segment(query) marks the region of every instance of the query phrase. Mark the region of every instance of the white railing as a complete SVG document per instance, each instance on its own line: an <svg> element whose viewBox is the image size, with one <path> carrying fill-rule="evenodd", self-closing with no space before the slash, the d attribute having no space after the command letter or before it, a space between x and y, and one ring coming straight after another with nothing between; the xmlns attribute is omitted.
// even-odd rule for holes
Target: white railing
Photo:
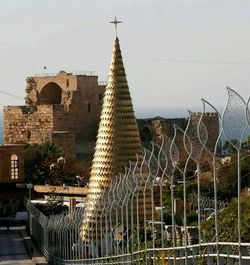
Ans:
<svg viewBox="0 0 250 265"><path fill-rule="evenodd" d="M75 71L65 72L66 74L79 75L95 76L96 76L96 72L94 71L88 71L78 70L80 71ZM45 71L41 73L37 73L33 76L38 77L50 77L58 75L61 72L57 73L52 73Z"/></svg>

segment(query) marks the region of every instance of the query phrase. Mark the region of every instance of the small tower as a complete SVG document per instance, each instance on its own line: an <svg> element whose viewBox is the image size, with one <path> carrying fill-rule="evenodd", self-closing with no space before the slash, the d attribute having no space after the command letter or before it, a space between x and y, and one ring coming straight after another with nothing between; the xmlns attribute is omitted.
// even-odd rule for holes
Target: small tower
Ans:
<svg viewBox="0 0 250 265"><path fill-rule="evenodd" d="M95 210L106 187L110 186L111 180L115 178L118 174L120 172L124 171L124 167L129 165L129 161L136 161L136 154L142 155L142 148L136 120L134 114L133 107L125 72L118 38L116 35L112 56L110 69L106 89L104 95L97 139L92 166L91 175L89 182L89 193L88 193L81 231L82 238L87 241L88 230L90 229L90 225L94 220Z"/></svg>

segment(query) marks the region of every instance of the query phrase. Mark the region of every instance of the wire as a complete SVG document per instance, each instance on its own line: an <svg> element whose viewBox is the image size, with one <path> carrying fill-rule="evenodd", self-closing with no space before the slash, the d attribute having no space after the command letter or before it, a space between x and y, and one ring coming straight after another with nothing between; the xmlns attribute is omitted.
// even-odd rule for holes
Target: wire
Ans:
<svg viewBox="0 0 250 265"><path fill-rule="evenodd" d="M230 61L216 60L206 60L186 59L171 59L169 58L145 57L125 56L122 56L127 59L137 60L158 61L166 62L171 63L182 63L203 64L210 64L231 65L250 65L250 62L244 61L234 61L228 60ZM43 51L52 52L56 53L83 54L87 56L105 57L109 57L111 55L105 54L88 53L81 51L71 50L67 50L49 49L36 47L19 45L13 44L4 43L0 43L0 46L9 47L18 47L26 49L31 49L39 51Z"/></svg>
<svg viewBox="0 0 250 265"><path fill-rule="evenodd" d="M228 166L229 165L233 164L237 162L237 160L234 160L234 161L226 164L217 168L218 169L220 169ZM248 155L243 157L242 156L241 160L246 159L244 158L250 157L250 155Z"/></svg>
<svg viewBox="0 0 250 265"><path fill-rule="evenodd" d="M219 189L224 189L232 185L233 184L238 182L238 180L236 180L234 181L229 183L225 186L224 186L221 188ZM218 167L216 168L219 169L220 169L228 166L237 162L237 160L234 161L229 163L228 163L225 165ZM189 177L187 177L186 180L188 180L198 177L195 175ZM245 174L245 175L241 177L241 180L250 175L250 173L249 173ZM207 195L212 193L215 191L211 190L213 191L210 191L206 193L202 194L204 195ZM242 156L241 160L245 159L249 157L250 157L250 155L248 155L243 157Z"/></svg>
<svg viewBox="0 0 250 265"><path fill-rule="evenodd" d="M140 57L136 57L124 56L125 58L130 59L142 60L159 61L171 63L184 63L201 64L216 64L233 65L250 65L250 62L236 61L221 61L199 60L195 60L191 59L189 60L181 59L177 59L159 58L152 58Z"/></svg>
<svg viewBox="0 0 250 265"><path fill-rule="evenodd" d="M238 180L236 180L232 182L225 186L219 189L224 189L232 185L233 184L238 182ZM249 173L245 174L245 175L241 177L241 180L245 178L250 175L250 173ZM212 193L215 191L212 191L208 192L203 194L203 195L207 195Z"/></svg>
<svg viewBox="0 0 250 265"><path fill-rule="evenodd" d="M2 93L16 98L24 100L25 99L21 97L14 94L13 94L3 91L0 90L0 93Z"/></svg>

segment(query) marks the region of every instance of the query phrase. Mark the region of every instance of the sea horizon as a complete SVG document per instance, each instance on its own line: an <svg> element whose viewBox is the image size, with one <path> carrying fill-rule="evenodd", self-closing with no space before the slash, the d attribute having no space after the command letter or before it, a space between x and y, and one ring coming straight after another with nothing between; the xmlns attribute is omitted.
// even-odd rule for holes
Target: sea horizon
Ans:
<svg viewBox="0 0 250 265"><path fill-rule="evenodd" d="M135 113L136 119L149 119L157 117L160 117L168 119L173 119L184 118L188 117L188 115L187 108L179 107L174 107L164 108L158 107L160 108L146 108L148 109L140 108L135 108ZM3 112L0 112L0 144L3 144ZM202 112L201 108L196 107L192 107L188 110L195 112ZM243 136L243 141L247 139L248 135L250 135L250 129L248 129L245 133L244 138ZM218 108L218 111L222 112L222 108ZM224 142L225 141L224 137L222 137L222 141Z"/></svg>

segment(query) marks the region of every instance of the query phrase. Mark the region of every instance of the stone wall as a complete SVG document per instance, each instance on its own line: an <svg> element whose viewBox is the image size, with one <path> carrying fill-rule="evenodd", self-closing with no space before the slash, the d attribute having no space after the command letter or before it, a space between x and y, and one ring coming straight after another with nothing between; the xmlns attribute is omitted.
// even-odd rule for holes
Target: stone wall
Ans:
<svg viewBox="0 0 250 265"><path fill-rule="evenodd" d="M188 123L188 118L177 118L171 119L159 117L154 118L146 119L137 119L138 126L140 133L141 138L143 142L154 140L156 142L160 142L160 135L164 134L173 139L174 133L174 125L178 125L184 132ZM203 122L207 130L208 136L208 144L211 149L214 145L219 134L219 122L218 117L216 113L205 113L202 118L202 122ZM191 117L191 122L198 121L203 113L193 113Z"/></svg>
<svg viewBox="0 0 250 265"><path fill-rule="evenodd" d="M72 139L75 138L75 147L76 153L81 153L78 143L83 142L92 144L95 140L97 132L103 95L105 89L105 85L98 85L98 76L76 75L62 71L53 76L31 77L27 77L26 98L26 106L8 106L4 108L4 143L8 144L19 143L36 143L40 144L46 141L55 141L59 145L61 140L65 152L71 156L73 148ZM137 120L141 138L145 146L149 147L151 139L160 144L161 135L165 134L173 138L174 130L174 123L184 130L187 125L187 118L167 119L160 117L149 119L139 119ZM219 130L218 116L214 113L206 113L203 117L203 121L208 131L209 138L208 143L209 147L212 148L217 138ZM55 132L72 132L69 134L62 134L60 139L52 134ZM192 113L193 119L198 119L202 113ZM181 137L177 136L177 142L182 143ZM70 143L66 144L67 140Z"/></svg>
<svg viewBox="0 0 250 265"><path fill-rule="evenodd" d="M62 155L65 157L66 161L71 161L75 160L76 154L76 150L75 136L74 132L66 131L54 131L52 134L52 142L59 146L64 150L66 150L65 154Z"/></svg>
<svg viewBox="0 0 250 265"><path fill-rule="evenodd" d="M145 147L150 149L151 147L150 141L154 140L157 144L161 145L161 136L162 134L166 135L172 139L173 139L174 135L174 124L181 128L184 132L186 128L188 123L188 118L167 119L160 117L156 117L151 119L138 119L137 121L142 142ZM206 128L208 136L207 143L207 147L213 152L216 141L219 134L219 122L218 117L216 113L205 113L202 117L202 121ZM183 139L183 133L178 130L176 136L175 143L179 150L179 154L180 164L183 165L186 160L188 156L184 146ZM191 117L191 121L196 127L197 125L202 113L193 113ZM202 159L207 159L207 155L205 158L204 155Z"/></svg>
<svg viewBox="0 0 250 265"><path fill-rule="evenodd" d="M47 140L50 140L50 135L53 130L53 120L54 110L53 106L47 105L39 105L35 107L23 106L10 106L4 107L4 144L25 143L37 143L39 144Z"/></svg>
<svg viewBox="0 0 250 265"><path fill-rule="evenodd" d="M68 141L72 142L72 139L84 141L91 141L95 140L97 130L105 85L98 85L98 76L76 75L62 71L53 76L27 77L26 98L26 106L10 106L4 107L4 143L9 144L17 143L40 144L46 141L53 141L53 138L59 144L58 137L53 136L53 132L66 131L70 131L71 135L68 140L65 133L63 142ZM63 143L66 153L72 154L72 144L68 145Z"/></svg>
<svg viewBox="0 0 250 265"><path fill-rule="evenodd" d="M72 96L77 89L78 89L77 84L77 76L70 73L67 73L63 71L60 71L57 75L51 76L31 77L27 77L26 82L27 82L26 89L26 105L36 105L41 104L41 97L44 91L45 93L47 89L49 90L51 86L53 90L53 84L58 85L61 89L61 99L59 104L63 104L66 107L70 105L71 104Z"/></svg>

